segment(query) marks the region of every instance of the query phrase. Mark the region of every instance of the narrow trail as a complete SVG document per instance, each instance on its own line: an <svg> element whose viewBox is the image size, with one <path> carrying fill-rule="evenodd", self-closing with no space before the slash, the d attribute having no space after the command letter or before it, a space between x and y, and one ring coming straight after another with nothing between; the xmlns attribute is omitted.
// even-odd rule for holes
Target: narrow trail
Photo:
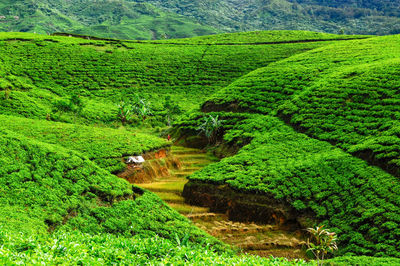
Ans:
<svg viewBox="0 0 400 266"><path fill-rule="evenodd" d="M227 215L210 212L208 208L190 205L185 203L185 199L181 196L184 186L188 181L186 177L199 170L218 159L200 150L177 146L173 146L171 152L183 164L180 169L172 171L170 176L159 178L152 183L136 184L155 193L161 198L170 206L188 218L192 220L195 225L204 230L213 236L228 244L241 248L244 252L267 257L271 255L277 257L285 257L290 259L299 258L306 258L304 252L301 248L304 243L300 236L290 232L280 230L274 225L263 225L252 223L233 222L228 219Z"/></svg>

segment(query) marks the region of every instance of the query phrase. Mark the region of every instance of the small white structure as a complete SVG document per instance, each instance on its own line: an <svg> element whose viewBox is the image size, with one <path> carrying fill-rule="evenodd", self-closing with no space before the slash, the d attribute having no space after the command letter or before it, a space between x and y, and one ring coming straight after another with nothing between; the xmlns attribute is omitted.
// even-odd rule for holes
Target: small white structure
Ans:
<svg viewBox="0 0 400 266"><path fill-rule="evenodd" d="M131 156L133 157L129 157L126 161L127 164L140 164L146 161L145 160L142 156Z"/></svg>

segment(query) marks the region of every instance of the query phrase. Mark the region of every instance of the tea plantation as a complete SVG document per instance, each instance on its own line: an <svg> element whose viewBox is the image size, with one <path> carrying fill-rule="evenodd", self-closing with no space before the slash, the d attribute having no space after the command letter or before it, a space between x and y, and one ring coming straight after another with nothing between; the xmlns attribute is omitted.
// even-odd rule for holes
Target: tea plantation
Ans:
<svg viewBox="0 0 400 266"><path fill-rule="evenodd" d="M316 219L312 223L325 224L338 233L340 246L338 254L399 257L400 188L398 158L399 131L398 126L399 111L398 107L400 43L399 35L340 42L290 57L249 73L213 95L202 106L202 110L213 116L218 115L222 121L223 139L225 145L239 144L241 148L237 154L205 168L190 177L192 181L228 186L240 192L265 195L287 204L298 211L299 218L303 215ZM199 123L187 118L180 123L181 132L192 132ZM203 117L199 112L190 118Z"/></svg>
<svg viewBox="0 0 400 266"><path fill-rule="evenodd" d="M167 205L157 195L133 185L113 175L124 170L123 158L168 148L173 144L164 139L169 133L181 140L186 138L201 139L199 128L205 117L218 115L221 126L213 139L208 141L209 148L219 151L230 150L220 162L211 164L189 177L190 181L230 188L234 191L248 195L262 195L293 208L304 226L326 225L339 236L337 257L329 261L334 265L400 265L400 251L399 106L400 36L349 36L297 31L272 31L217 35L175 40L151 41L126 41L79 36L50 36L21 33L0 33L0 264L102 264L277 265L314 265L313 261L292 260L242 255L227 245L207 234ZM132 113L139 105L148 112Z"/></svg>
<svg viewBox="0 0 400 266"><path fill-rule="evenodd" d="M169 95L185 110L198 107L200 102L210 94L226 86L239 77L253 70L298 53L326 45L334 39L353 38L365 38L358 36L343 36L305 32L296 32L289 35L289 41L295 40L299 43L280 43L287 33L272 33L268 34L254 32L245 34L238 34L238 39L250 38L248 45L212 45L212 42L225 42L227 37L219 35L207 38L207 43L198 43L197 39L187 40L182 45L154 42L91 41L85 38L51 37L31 34L11 33L0 34L0 57L3 63L0 68L1 78L0 89L13 88L7 97L11 100L0 102L0 111L4 114L38 118L42 119L50 115L51 119L65 122L84 121L110 124L116 120L117 105L122 101L129 101L133 94L139 94L151 103L155 116L162 116L164 98ZM72 95L79 95L87 106L78 114L58 113L53 110L54 101L65 100ZM262 42L270 43L263 45L251 45Z"/></svg>

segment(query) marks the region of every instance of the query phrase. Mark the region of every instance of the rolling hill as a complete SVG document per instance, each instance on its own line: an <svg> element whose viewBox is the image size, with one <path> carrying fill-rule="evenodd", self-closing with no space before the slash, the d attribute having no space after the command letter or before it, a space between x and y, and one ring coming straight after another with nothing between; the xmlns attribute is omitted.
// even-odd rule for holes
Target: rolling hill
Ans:
<svg viewBox="0 0 400 266"><path fill-rule="evenodd" d="M150 4L138 2L100 0L102 1L82 1L78 0L68 1L57 0L53 1L42 0L38 1L26 0L19 0L17 1L1 1L0 6L0 31L29 32L34 32L44 34L50 34L56 32L66 32L112 38L127 39L150 39L179 38L218 33L220 31L210 27L201 25L195 21L181 16L158 9Z"/></svg>
<svg viewBox="0 0 400 266"><path fill-rule="evenodd" d="M339 235L339 257L331 261L339 265L398 264L400 255L399 229L400 205L398 109L399 35L384 36L340 35L302 31L257 31L171 40L127 41L68 36L51 36L29 33L0 33L0 243L0 263L93 264L191 264L304 265L308 262L237 255L234 250L199 229L153 194L113 175L123 169L122 158L168 148L172 144L159 136L170 133L182 143L206 146L227 157L192 174L184 190L185 201L207 206L237 220L274 224L286 230L302 230L307 227L324 224ZM138 98L152 108L147 117L137 115L128 121L121 118L121 106ZM210 116L219 117L221 125L215 139L208 141L198 128ZM173 128L167 126L172 120Z"/></svg>
<svg viewBox="0 0 400 266"><path fill-rule="evenodd" d="M275 221L288 225L296 225L303 228L315 223L327 224L341 235L340 239L342 255L353 253L372 256L399 256L398 225L400 214L398 148L398 92L400 83L398 78L399 54L399 35L389 36L341 42L319 48L281 60L249 73L213 95L202 105L202 110L208 114L199 115L198 125L206 115L219 116L223 124L219 137L229 146L240 144L241 148L237 154L205 168L190 177L191 182L185 187L187 200L199 201L205 206L216 208L212 203L200 200L208 191L212 191L208 197L219 197L223 201L233 200L237 202L223 209L234 216L248 208L274 214ZM191 119L181 124L181 133L192 135L195 122ZM253 201L251 195L264 195L263 200ZM236 200L230 196L233 190L242 194Z"/></svg>
<svg viewBox="0 0 400 266"><path fill-rule="evenodd" d="M204 0L197 1L163 0L150 0L146 2L169 11L195 19L205 25L209 25L227 32L231 32L255 30L308 30L335 33L343 32L347 34L395 34L400 32L399 24L400 4L398 0L392 1L387 0L379 1L336 1L312 0L308 1L294 0L249 0L245 1L233 0L216 1Z"/></svg>

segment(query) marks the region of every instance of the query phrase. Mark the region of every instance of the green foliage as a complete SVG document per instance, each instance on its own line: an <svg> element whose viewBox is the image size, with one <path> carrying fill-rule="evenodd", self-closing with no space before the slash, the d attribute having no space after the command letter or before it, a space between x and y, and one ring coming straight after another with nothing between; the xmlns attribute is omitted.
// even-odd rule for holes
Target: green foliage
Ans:
<svg viewBox="0 0 400 266"><path fill-rule="evenodd" d="M165 121L164 99L168 96L179 105L182 110L190 110L198 107L207 96L226 86L239 77L253 70L298 53L329 44L331 42L300 42L311 39L334 41L342 36L303 32L258 32L208 37L202 45L200 40L184 40L185 46L171 43L100 40L90 40L82 38L37 35L39 34L5 33L0 34L0 56L3 61L0 70L7 75L13 75L32 87L28 90L20 90L17 85L12 85L11 101L0 101L0 113L43 119L52 111L54 102L60 101L61 106L67 107L71 95L77 95L86 104L79 114L69 112L54 116L51 119L64 122L95 123L111 124L121 120L117 115L121 99L129 105L131 101L136 102L132 95L138 95L152 106L153 120ZM207 45L213 42L227 42L238 37L241 43L248 39L249 45ZM300 43L278 43L286 40ZM265 42L273 44L253 44ZM358 38L356 36L345 38Z"/></svg>
<svg viewBox="0 0 400 266"><path fill-rule="evenodd" d="M34 32L44 34L50 34L56 32L66 32L89 35L108 38L129 39L152 39L175 38L189 37L208 34L214 34L220 31L209 26L197 24L193 19L186 18L170 12L166 12L156 8L150 4L144 3L141 1L113 1L103 0L87 2L78 0L65 1L57 0L51 1L45 0L41 0L33 2L28 0L18 0L16 1L3 1L0 5L0 15L5 18L0 19L1 23L0 28L1 31L20 32Z"/></svg>
<svg viewBox="0 0 400 266"><path fill-rule="evenodd" d="M344 42L339 43L304 53L272 64L265 68L259 69L243 77L210 97L207 105L216 110L220 108L269 114L276 114L299 130L304 131L310 136L333 143L339 147L374 164L395 175L399 175L398 160L399 162L398 137L395 133L399 116L399 101L397 92L399 85L399 55L396 51L400 49L398 40L400 36L388 36L365 40Z"/></svg>
<svg viewBox="0 0 400 266"><path fill-rule="evenodd" d="M207 115L209 116L204 117L204 119L200 126L199 126L197 130L204 134L205 136L208 140L209 144L215 144L219 132L221 128L222 123L223 122L219 120L219 116L217 114L215 117L211 115Z"/></svg>
<svg viewBox="0 0 400 266"><path fill-rule="evenodd" d="M149 238L144 238L140 236L124 237L107 234L94 235L82 233L78 231L60 231L49 237L25 239L20 235L5 231L0 227L2 246L0 259L0 263L5 264L44 264L48 265L65 264L103 265L107 264L130 265L145 265L143 264L156 265L160 264L167 265L251 265L310 265L301 260L290 261L280 258L262 258L254 256L239 256L230 251L222 252L218 252L211 246L203 246L188 242L184 245L179 245L173 240L166 239L156 236Z"/></svg>
<svg viewBox="0 0 400 266"><path fill-rule="evenodd" d="M126 166L120 162L123 157L142 154L147 151L160 149L169 145L164 139L138 132L132 132L121 129L119 130L107 128L83 126L47 121L13 117L0 115L0 128L16 132L27 137L38 140L42 142L59 145L71 150L77 151L96 163L99 166L111 172L117 172L122 171Z"/></svg>
<svg viewBox="0 0 400 266"><path fill-rule="evenodd" d="M118 103L118 109L117 116L124 126L127 123L132 121L133 117L133 107L131 104L124 101L121 101L119 105Z"/></svg>
<svg viewBox="0 0 400 266"><path fill-rule="evenodd" d="M225 158L219 162L208 166L190 176L190 180L196 180L221 185L226 184L235 190L246 193L267 195L281 202L287 203L300 213L309 214L315 219L328 226L339 235L339 254L360 254L372 256L399 256L399 231L393 229L399 224L400 184L398 178L394 177L375 167L368 166L366 162L356 158L325 142L310 138L303 134L299 134L276 118L260 115L249 115L225 134L232 137L246 135L252 138L250 143L242 148L235 156Z"/></svg>
<svg viewBox="0 0 400 266"><path fill-rule="evenodd" d="M388 257L384 258L369 257L365 256L343 256L341 257L337 257L326 261L327 266L328 265L341 266L346 266L355 265L359 266L378 265L386 266L399 265L400 263L400 259L396 258L392 258Z"/></svg>
<svg viewBox="0 0 400 266"><path fill-rule="evenodd" d="M54 250L55 246L60 240L56 240L52 243L37 241L41 238L48 238L48 232L60 229L71 231L78 229L82 232L88 233L92 236L109 233L129 239L133 236L140 236L144 238L151 238L157 235L172 241L178 236L181 240L190 235L190 243L196 243L200 246L207 242L217 250L221 251L225 249L224 245L194 226L190 221L168 206L154 194L132 186L122 179L110 174L96 165L81 154L57 145L52 145L24 137L11 132L0 129L0 161L3 165L0 170L0 215L0 246L1 258L16 259L20 253L26 254L22 259L30 256L34 259L44 260L43 254L55 252L54 259L70 251L72 257L78 250L67 250L63 244L59 249ZM149 250L156 258L158 250ZM9 233L20 237L9 237L3 233ZM67 242L74 242L73 235ZM3 241L11 241L10 246ZM94 259L98 257L93 254Z"/></svg>
<svg viewBox="0 0 400 266"><path fill-rule="evenodd" d="M399 19L400 13L398 8L399 4L398 0L391 1L387 0L377 1L372 0L364 1L357 0L353 1L335 0L337 1L313 0L303 0L249 1L230 1L226 0L216 1L199 0L195 1L167 0L148 0L147 2L170 11L179 13L191 18L196 18L200 23L218 28L228 32L246 31L263 29L274 30L290 29L319 31L337 33L340 28L345 29L346 33L351 34L375 34L379 35L388 34L396 34L400 32L399 23Z"/></svg>
<svg viewBox="0 0 400 266"><path fill-rule="evenodd" d="M80 96L75 94L66 99L61 99L54 102L53 106L53 110L56 114L56 116L59 112L63 113L67 113L70 112L74 113L75 117L75 119L77 115L82 113L82 111L85 106L85 105Z"/></svg>
<svg viewBox="0 0 400 266"><path fill-rule="evenodd" d="M151 107L149 103L146 99L142 98L138 95L135 95L135 99L132 105L133 109L132 109L135 114L143 121L149 116L152 115L152 111Z"/></svg>
<svg viewBox="0 0 400 266"><path fill-rule="evenodd" d="M301 93L292 101L288 102L281 108L281 112L287 116L291 123L303 129L306 133L319 139L328 141L360 157L369 161L398 176L400 175L400 152L398 144L400 139L396 132L398 121L400 117L400 109L398 92L400 76L400 59L396 58L372 63L343 68L312 85L308 90ZM306 99L313 99L312 103Z"/></svg>
<svg viewBox="0 0 400 266"><path fill-rule="evenodd" d="M398 83L398 36L340 41L354 37L300 32L253 32L244 34L214 36L173 42L141 42L60 37L15 33L0 34L0 68L2 89L12 90L8 100L0 100L0 226L0 251L6 263L31 260L48 263L66 262L140 264L144 261L181 264L232 263L245 264L290 263L285 261L223 255L224 245L202 232L152 194L134 187L110 174L122 169L120 158L167 146L165 140L125 129L114 130L103 126L118 124L118 101L125 98L127 103L135 102L131 95L140 95L136 110L145 115L151 103L153 116L145 122L153 123L169 114L195 109L210 94L217 91L203 106L207 116L194 110L177 121L194 134L202 124L210 136L214 135L212 128L216 124L226 143L243 147L236 155L209 166L189 178L194 180L227 185L237 191L266 195L292 207L300 215L310 215L319 223L327 225L339 234L340 254L399 257L399 214L400 194L399 179L345 152L350 152L373 163L390 172L397 169L399 136L397 93ZM75 124L59 123L43 120L56 102L61 100L59 107L66 111L56 119ZM300 134L278 119L276 115L307 134ZM352 263L360 257L346 259ZM91 126L78 125L74 122L85 123ZM331 141L336 147L320 140Z"/></svg>
<svg viewBox="0 0 400 266"><path fill-rule="evenodd" d="M307 243L308 248L307 251L311 251L317 260L317 265L323 265L323 260L327 257L328 253L332 253L338 249L336 242L337 238L336 234L333 232L331 232L327 229L322 229L325 227L322 225L315 228L307 228L307 233L311 234L312 240L308 238Z"/></svg>
<svg viewBox="0 0 400 266"><path fill-rule="evenodd" d="M172 100L171 96L167 95L164 100L163 107L164 112L165 110L165 116L167 120L167 125L170 126L178 114L179 116L183 112L179 104L178 104L173 100Z"/></svg>

